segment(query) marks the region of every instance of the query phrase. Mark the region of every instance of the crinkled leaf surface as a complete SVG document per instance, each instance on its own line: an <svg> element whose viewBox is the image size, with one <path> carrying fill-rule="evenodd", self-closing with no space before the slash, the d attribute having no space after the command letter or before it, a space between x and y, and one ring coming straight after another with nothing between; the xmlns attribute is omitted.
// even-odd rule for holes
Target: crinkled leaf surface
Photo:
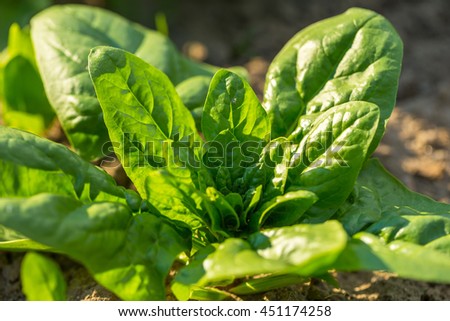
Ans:
<svg viewBox="0 0 450 321"><path fill-rule="evenodd" d="M21 278L22 290L28 301L61 301L66 300L66 284L63 273L57 264L49 258L41 254L31 252L26 254L22 261L21 270Z"/></svg>
<svg viewBox="0 0 450 321"><path fill-rule="evenodd" d="M130 207L136 210L140 208L140 197L133 191L117 186L113 179L104 171L83 160L64 146L26 132L6 127L0 126L0 163L2 169L0 173L0 197L31 196L40 193L51 193L76 197L85 202L107 200L128 203Z"/></svg>
<svg viewBox="0 0 450 321"><path fill-rule="evenodd" d="M231 283L234 279L247 276L251 276L268 273L279 274L295 274L305 276L309 276L324 272L330 267L346 245L347 235L340 224L334 220L322 224L310 225L299 225L265 230L251 235L247 240L235 238L230 238L213 248L206 249L205 253L199 252L199 258L194 258L193 263L182 269L177 275L174 282L185 285L200 286L215 284Z"/></svg>
<svg viewBox="0 0 450 321"><path fill-rule="evenodd" d="M165 286L164 281L175 258L182 252L190 250L191 234L182 223L175 224L162 217L146 213L133 215L127 207L119 203L103 202L84 205L71 197L47 194L40 194L27 199L0 199L0 224L18 232L33 240L51 247L74 258L84 264L98 282L124 300L165 300Z"/></svg>
<svg viewBox="0 0 450 321"><path fill-rule="evenodd" d="M294 151L291 160L288 177L292 185L315 193L319 199L305 217L306 221L319 222L328 219L348 197L352 190L357 177L367 155L369 147L375 134L379 117L379 109L376 105L365 102L349 102L322 113L314 122L313 126Z"/></svg>
<svg viewBox="0 0 450 321"><path fill-rule="evenodd" d="M292 155L292 148L293 142L283 137L279 137L269 142L264 148L257 166L260 167L260 171L266 172L266 176L269 180L266 184L263 199L266 200L272 199L273 197L283 195L286 190L290 164Z"/></svg>
<svg viewBox="0 0 450 321"><path fill-rule="evenodd" d="M169 79L162 72L148 64L136 56L122 50L109 47L98 47L93 49L89 57L89 70L100 102L103 110L105 122L108 128L110 137L116 152L120 157L123 166L141 194L146 197L143 185L146 172L152 169L164 168L181 179L189 179L190 175L189 167L194 167L200 165L195 163L195 148L200 148L194 121L188 110L183 104Z"/></svg>
<svg viewBox="0 0 450 321"><path fill-rule="evenodd" d="M192 229L196 230L204 226L205 219L200 210L201 196L198 195L198 191L191 185L185 184L166 171L162 170L153 170L146 174L144 185L146 195L150 195L149 197L151 205L158 209L163 214L172 219L181 221L189 225Z"/></svg>
<svg viewBox="0 0 450 321"><path fill-rule="evenodd" d="M378 125L375 137L369 149L369 155L373 152L383 135L386 121L391 113L395 103L402 56L402 42L392 25L380 15L365 9L353 8L340 15L316 23L301 31L289 41L272 62L267 74L264 98L264 105L271 118L273 137L289 135L298 125L298 120L302 115L320 113L349 101L367 101L379 106L381 119Z"/></svg>
<svg viewBox="0 0 450 321"><path fill-rule="evenodd" d="M185 186L188 190L193 188L192 176L200 170L197 153L200 152L201 145L192 116L181 101L169 79L162 72L135 56L122 50L109 47L98 47L93 49L89 57L89 69L102 109L111 140L125 170L135 185L141 196L168 215L178 212L189 214L196 205L186 207L186 203L191 202L190 197L186 197L181 190ZM170 208L174 208L174 213Z"/></svg>
<svg viewBox="0 0 450 321"><path fill-rule="evenodd" d="M161 70L168 75L172 82L176 84L190 77L200 75L211 75L216 71L214 67L199 64L182 57L168 38L161 34L130 22L114 13L98 8L76 5L66 5L62 6L54 6L36 15L31 21L33 42L35 47L38 64L42 75L46 92L71 143L84 159L100 158L103 144L108 141L108 133L103 122L102 111L97 100L87 69L89 52L91 48L102 45L121 48L134 53Z"/></svg>

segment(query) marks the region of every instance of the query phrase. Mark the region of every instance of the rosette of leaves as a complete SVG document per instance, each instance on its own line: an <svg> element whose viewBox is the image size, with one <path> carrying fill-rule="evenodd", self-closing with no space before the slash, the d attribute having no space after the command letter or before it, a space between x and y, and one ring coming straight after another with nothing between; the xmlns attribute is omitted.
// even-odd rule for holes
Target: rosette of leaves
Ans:
<svg viewBox="0 0 450 321"><path fill-rule="evenodd" d="M410 191L389 174L371 154L379 142L395 101L402 56L402 43L393 27L380 15L364 9L351 9L343 14L312 25L295 36L282 50L269 67L263 105L245 80L229 70L219 70L212 79L203 108L200 129L180 98L173 84L164 73L130 52L107 46L94 47L89 54L89 71L114 150L140 195L116 186L102 172L63 147L19 131L3 128L0 135L0 160L10 169L2 172L2 197L0 201L1 247L54 251L68 255L84 264L97 281L123 299L164 299L165 281L172 265L176 271L170 288L178 299L222 299L293 284L311 277L329 279L328 271L383 270L412 279L450 283L450 206ZM30 154L16 153L19 148Z"/></svg>

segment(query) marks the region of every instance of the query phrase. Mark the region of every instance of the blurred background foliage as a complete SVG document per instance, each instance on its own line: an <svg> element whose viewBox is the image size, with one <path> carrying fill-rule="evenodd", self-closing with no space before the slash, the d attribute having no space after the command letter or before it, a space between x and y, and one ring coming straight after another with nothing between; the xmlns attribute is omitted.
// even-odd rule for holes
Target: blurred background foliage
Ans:
<svg viewBox="0 0 450 321"><path fill-rule="evenodd" d="M29 21L32 16L39 11L52 4L52 1L48 0L0 0L0 49L6 47L8 35L9 28L13 23L17 23L22 27L26 25Z"/></svg>
<svg viewBox="0 0 450 321"><path fill-rule="evenodd" d="M164 21L161 22L161 13L164 13L164 16L175 16L178 0L155 0L151 1L145 0L92 0L78 1L56 0L0 0L0 48L4 48L7 44L8 32L10 25L17 22L21 27L27 25L31 17L38 12L54 4L77 3L103 7L118 13L126 17L131 20L155 29L159 18L159 23L163 23L162 28L164 27Z"/></svg>

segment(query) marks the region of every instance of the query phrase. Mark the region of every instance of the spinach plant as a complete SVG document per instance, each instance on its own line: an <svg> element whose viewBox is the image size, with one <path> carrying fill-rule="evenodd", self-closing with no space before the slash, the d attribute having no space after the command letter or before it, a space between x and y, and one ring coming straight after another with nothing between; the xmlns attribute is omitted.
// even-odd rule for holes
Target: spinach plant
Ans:
<svg viewBox="0 0 450 321"><path fill-rule="evenodd" d="M84 48L78 55L66 57L70 71L73 61L80 62L74 74L82 73L83 81L79 88L91 88L87 105L64 92L53 91L50 100L64 105L66 116L58 113L63 123L74 113L74 106L99 106L113 148L138 193L118 186L108 175L65 147L25 132L4 127L0 127L0 161L2 167L0 189L0 249L48 251L65 254L84 264L98 282L122 299L139 300L160 300L165 298L169 271L175 272L170 281L170 290L179 299L222 299L271 289L303 281L312 277L329 279L329 271L385 270L406 278L450 283L450 205L437 202L409 190L388 173L377 160L369 158L381 139L395 102L402 57L402 42L390 23L376 13L362 9L351 9L343 14L314 24L297 34L279 53L270 66L262 105L246 80L230 70L217 70L210 82L201 77L191 81L210 83L203 103L203 91L182 90L199 118L195 120L174 86L185 78L178 61L162 70L135 55L148 35L137 26L107 29L107 35L116 30L128 41L127 32L141 34L140 41L129 46L96 46L85 56ZM53 81L45 71L54 55L40 66L47 89L65 81L73 83L76 77L68 73L55 73ZM54 10L35 17L31 32L35 40L44 30L44 22ZM91 133L96 127L91 125L79 132L79 143L96 142ZM62 285L47 286L55 298L64 298ZM51 48L64 52L65 46L54 46L57 41L43 40ZM62 31L61 39L68 38L68 47L77 42ZM88 61L89 83L81 61ZM80 15L84 21L80 28L90 28L86 16ZM54 274L52 280L61 283L61 278Z"/></svg>

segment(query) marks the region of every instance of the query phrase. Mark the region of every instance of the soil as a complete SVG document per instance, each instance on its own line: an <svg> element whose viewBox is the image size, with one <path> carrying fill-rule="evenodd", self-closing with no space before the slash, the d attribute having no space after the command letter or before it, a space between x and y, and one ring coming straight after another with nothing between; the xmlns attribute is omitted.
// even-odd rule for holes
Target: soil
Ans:
<svg viewBox="0 0 450 321"><path fill-rule="evenodd" d="M264 84L264 77L269 63L287 40L306 25L327 17L340 13L353 6L365 7L376 11L387 17L398 31L404 42L404 61L396 108L389 122L385 136L375 154L390 171L410 188L440 201L450 202L450 64L450 2L446 0L395 0L338 0L334 1L320 0L305 2L290 0L276 2L272 0L222 1L216 0L170 1L175 6L166 11L171 37L184 52L194 58L222 66L243 65L248 69L252 84L261 96ZM446 285L405 280L386 273L359 272L355 273L335 273L340 287L335 288L317 279L305 284L292 286L258 295L240 298L250 300L450 300L450 285ZM64 257L56 257L67 278L69 300L117 300L115 296L96 284L80 265ZM0 253L0 300L22 300L19 271L22 253ZM56 141L66 142L56 123L49 135ZM128 184L127 179L120 171L116 178L123 184ZM162 9L162 0L148 8L152 10ZM144 1L136 1L145 9Z"/></svg>

